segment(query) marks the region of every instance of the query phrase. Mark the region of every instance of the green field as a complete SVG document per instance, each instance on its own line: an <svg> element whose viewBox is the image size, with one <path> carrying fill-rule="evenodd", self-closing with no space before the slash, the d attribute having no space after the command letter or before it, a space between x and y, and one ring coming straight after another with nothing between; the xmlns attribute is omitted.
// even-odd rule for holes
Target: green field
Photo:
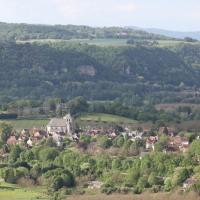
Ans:
<svg viewBox="0 0 200 200"><path fill-rule="evenodd" d="M37 119L31 120L25 119L25 120L20 119L18 120L6 120L0 121L0 122L4 122L9 123L14 127L14 129L34 128L40 128L46 126L49 120L47 119Z"/></svg>
<svg viewBox="0 0 200 200"><path fill-rule="evenodd" d="M127 46L127 39L91 39L78 39L64 40L48 39L43 39L45 40L39 39L41 40L33 40L19 41L16 42L20 43L35 43L33 42L40 43L48 43L65 42L67 44L73 43L77 43L93 45L102 46Z"/></svg>
<svg viewBox="0 0 200 200"><path fill-rule="evenodd" d="M165 47L172 47L177 46L181 44L191 44L189 45L194 44L196 44L194 45L199 44L199 42L197 43L198 42L193 43L179 40L158 40L158 44L159 42L158 46L162 48Z"/></svg>
<svg viewBox="0 0 200 200"><path fill-rule="evenodd" d="M64 42L67 44L79 43L84 44L95 45L104 47L108 46L112 46L116 47L121 46L129 46L127 43L127 39L72 39L68 40L52 39L37 39L35 40L17 41L19 43L35 43L33 42L40 43L51 43ZM182 44L194 44L190 42L187 42L179 40L158 40L157 39L158 43L156 46L163 48L164 47L171 47L176 46ZM197 44L196 42L195 44Z"/></svg>
<svg viewBox="0 0 200 200"><path fill-rule="evenodd" d="M127 118L114 115L106 114L99 113L95 113L93 114L87 114L80 117L81 121L92 121L105 122L120 123L124 123L133 124L137 123L137 121Z"/></svg>
<svg viewBox="0 0 200 200"><path fill-rule="evenodd" d="M48 200L49 198L45 194L42 188L37 187L31 188L21 188L15 185L5 183L1 182L0 183L0 200Z"/></svg>

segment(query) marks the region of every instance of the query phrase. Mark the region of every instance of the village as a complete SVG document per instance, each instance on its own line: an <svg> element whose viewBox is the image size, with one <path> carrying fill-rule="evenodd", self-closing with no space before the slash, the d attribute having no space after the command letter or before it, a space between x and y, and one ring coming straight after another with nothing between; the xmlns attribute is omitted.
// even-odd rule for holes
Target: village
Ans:
<svg viewBox="0 0 200 200"><path fill-rule="evenodd" d="M105 128L100 128L88 127L83 130L75 131L74 118L69 114L68 114L62 118L52 118L49 122L45 128L37 129L39 128L24 129L19 132L13 132L7 141L7 145L11 145L24 144L28 149L36 145L44 139L51 138L56 143L58 147L62 145L62 141L66 138L70 139L78 143L80 138L80 135L83 134L87 136L94 137L101 135L107 136L109 140L113 140L119 136L127 137L130 141L142 140L145 144L145 148L143 153L147 153L155 150L155 144L160 141L160 137L161 138L163 134L167 139L167 143L164 148L162 152L170 153L174 153L181 152L185 153L188 151L190 144L189 137L184 135L182 136L176 133L174 129L170 127L160 127L156 133L151 134L150 129L144 129L140 127L136 130L132 130L127 127L121 128L117 130L113 127ZM199 137L195 138L199 140Z"/></svg>
<svg viewBox="0 0 200 200"><path fill-rule="evenodd" d="M8 139L6 145L10 146L21 145L28 149L30 149L38 145L40 145L43 140L47 140L49 139L55 143L58 148L63 146L63 142L66 138L70 140L76 144L81 144L80 139L81 135L87 136L93 138L100 136L107 136L108 140L113 141L117 138L121 137L125 139L125 138L133 142L140 141L144 144L143 146L136 156L139 156L141 160L146 154L156 151L156 145L163 140L163 136L165 138L165 142L161 152L168 154L179 153L184 154L188 152L190 145L190 140L189 136L177 134L173 128L169 127L160 127L157 132L151 133L150 129L140 127L134 130L127 127L121 127L117 125L118 129L112 127L106 128L97 128L89 126L83 130L79 131L79 132L75 130L75 119L69 114L68 114L62 118L52 118L49 122L45 128L38 129L38 128L27 129L23 129L19 132L14 131ZM182 186L182 190L185 191L196 183L196 179L191 177L186 179ZM89 181L88 184L88 188L93 189L99 189L104 183L97 181ZM3 149L2 147L1 156L2 160L7 159L9 154L5 145ZM200 138L198 136L194 139L198 140Z"/></svg>

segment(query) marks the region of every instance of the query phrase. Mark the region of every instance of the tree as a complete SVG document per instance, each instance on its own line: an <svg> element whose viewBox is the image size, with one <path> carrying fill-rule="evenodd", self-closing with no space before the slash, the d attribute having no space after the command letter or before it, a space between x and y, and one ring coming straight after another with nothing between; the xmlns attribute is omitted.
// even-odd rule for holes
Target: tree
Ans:
<svg viewBox="0 0 200 200"><path fill-rule="evenodd" d="M164 189L167 193L168 192L173 188L172 183L171 177L170 179L169 177L165 179L164 184Z"/></svg>
<svg viewBox="0 0 200 200"><path fill-rule="evenodd" d="M189 151L190 156L194 158L196 161L200 161L200 140L194 140L191 145Z"/></svg>
<svg viewBox="0 0 200 200"><path fill-rule="evenodd" d="M51 147L47 147L43 149L39 152L39 156L40 160L45 161L53 161L59 154L58 150L55 148Z"/></svg>
<svg viewBox="0 0 200 200"><path fill-rule="evenodd" d="M130 169L127 176L126 181L128 185L133 186L137 185L137 183L140 177L140 171L136 169L132 168L134 169Z"/></svg>
<svg viewBox="0 0 200 200"><path fill-rule="evenodd" d="M62 175L63 183L64 186L69 187L73 187L75 185L75 181L73 175L69 172L66 173L65 171L65 174Z"/></svg>
<svg viewBox="0 0 200 200"><path fill-rule="evenodd" d="M122 166L121 159L119 158L117 158L113 160L112 163L112 169L120 169Z"/></svg>
<svg viewBox="0 0 200 200"><path fill-rule="evenodd" d="M150 186L157 185L158 184L158 180L156 176L156 173L152 172L149 176L148 178L148 182Z"/></svg>
<svg viewBox="0 0 200 200"><path fill-rule="evenodd" d="M52 181L51 188L54 190L52 191L57 191L64 186L64 182L62 177L61 176L57 176L59 177L54 178L53 183Z"/></svg>
<svg viewBox="0 0 200 200"><path fill-rule="evenodd" d="M157 152L161 152L164 148L166 148L168 141L168 137L166 135L162 135L160 138L160 139L155 145L155 149Z"/></svg>
<svg viewBox="0 0 200 200"><path fill-rule="evenodd" d="M180 168L176 170L172 178L172 185L175 187L183 183L189 176L189 171L185 168Z"/></svg>
<svg viewBox="0 0 200 200"><path fill-rule="evenodd" d="M88 104L85 98L80 96L81 97L77 97L68 102L67 106L68 106L69 109L71 114L74 115L82 112L86 112L88 109Z"/></svg>
<svg viewBox="0 0 200 200"><path fill-rule="evenodd" d="M9 137L11 136L12 130L13 129L12 126L6 123L1 123L0 125L0 129L1 141L5 144L6 144Z"/></svg>
<svg viewBox="0 0 200 200"><path fill-rule="evenodd" d="M100 141L100 145L101 147L106 149L112 146L112 141L106 136L102 136L104 137L101 137Z"/></svg>
<svg viewBox="0 0 200 200"><path fill-rule="evenodd" d="M138 187L143 189L148 187L149 186L148 182L147 177L143 176L144 177L140 177L137 184Z"/></svg>
<svg viewBox="0 0 200 200"><path fill-rule="evenodd" d="M19 158L22 151L22 150L19 145L14 145L16 146L13 146L9 155L9 160L11 163L16 162L18 158Z"/></svg>
<svg viewBox="0 0 200 200"><path fill-rule="evenodd" d="M116 137L113 141L113 145L116 147L122 147L124 143L124 137L123 136L120 136Z"/></svg>

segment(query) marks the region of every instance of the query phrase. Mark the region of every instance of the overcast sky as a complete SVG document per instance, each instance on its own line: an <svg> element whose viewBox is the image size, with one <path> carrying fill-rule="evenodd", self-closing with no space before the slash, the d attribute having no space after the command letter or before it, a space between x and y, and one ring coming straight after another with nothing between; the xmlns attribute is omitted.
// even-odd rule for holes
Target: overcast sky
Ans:
<svg viewBox="0 0 200 200"><path fill-rule="evenodd" d="M0 21L5 22L18 22L44 24L71 24L97 26L132 26L161 28L166 29L188 31L200 30L200 0L0 0Z"/></svg>

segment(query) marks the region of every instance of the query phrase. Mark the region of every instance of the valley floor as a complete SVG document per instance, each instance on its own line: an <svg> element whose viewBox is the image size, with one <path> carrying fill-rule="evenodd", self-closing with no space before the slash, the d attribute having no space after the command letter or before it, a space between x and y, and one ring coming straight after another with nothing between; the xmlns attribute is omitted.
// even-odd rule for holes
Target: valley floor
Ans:
<svg viewBox="0 0 200 200"><path fill-rule="evenodd" d="M101 194L93 195L73 195L66 199L69 200L190 200L200 200L200 196L194 193L182 194L176 192L171 194L161 193L155 193L157 194L151 193L146 193L139 195L135 195L131 194L123 195L118 194L108 195Z"/></svg>

